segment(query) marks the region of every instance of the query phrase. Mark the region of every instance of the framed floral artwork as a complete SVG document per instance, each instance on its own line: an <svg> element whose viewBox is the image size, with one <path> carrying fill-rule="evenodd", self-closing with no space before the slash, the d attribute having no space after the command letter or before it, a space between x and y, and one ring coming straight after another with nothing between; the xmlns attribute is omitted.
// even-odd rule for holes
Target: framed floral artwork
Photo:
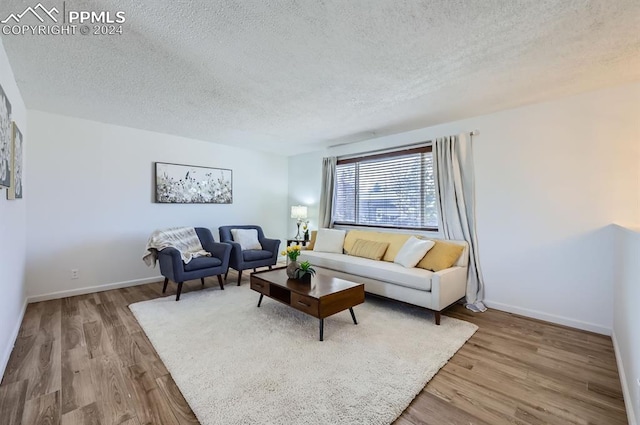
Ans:
<svg viewBox="0 0 640 425"><path fill-rule="evenodd" d="M232 170L226 169L156 162L155 167L155 203L177 203L184 204L199 203L232 204Z"/></svg>
<svg viewBox="0 0 640 425"><path fill-rule="evenodd" d="M7 191L7 199L13 200L14 199L21 199L23 196L22 176L23 172L23 136L14 120L12 124L12 150L13 152L11 164L11 177L10 186Z"/></svg>
<svg viewBox="0 0 640 425"><path fill-rule="evenodd" d="M11 149L11 134L12 130L11 119L11 105L2 87L0 85L0 187L9 187L11 180L11 164L12 160Z"/></svg>

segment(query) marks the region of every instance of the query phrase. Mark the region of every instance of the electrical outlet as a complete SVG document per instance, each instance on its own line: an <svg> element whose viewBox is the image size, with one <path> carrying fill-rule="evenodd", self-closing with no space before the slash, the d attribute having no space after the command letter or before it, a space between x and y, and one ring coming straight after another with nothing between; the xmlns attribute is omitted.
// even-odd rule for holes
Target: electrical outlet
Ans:
<svg viewBox="0 0 640 425"><path fill-rule="evenodd" d="M636 382L637 384L637 392L636 390L637 398L636 400L637 408L640 409L640 378L637 378Z"/></svg>
<svg viewBox="0 0 640 425"><path fill-rule="evenodd" d="M77 269L71 269L71 279L78 279L79 277L79 270Z"/></svg>

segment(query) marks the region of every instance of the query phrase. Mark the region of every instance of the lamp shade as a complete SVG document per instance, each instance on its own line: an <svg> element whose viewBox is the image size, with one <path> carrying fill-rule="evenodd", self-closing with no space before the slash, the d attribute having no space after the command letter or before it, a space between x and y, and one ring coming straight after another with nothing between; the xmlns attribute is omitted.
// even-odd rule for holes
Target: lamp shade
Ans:
<svg viewBox="0 0 640 425"><path fill-rule="evenodd" d="M306 219L307 217L307 207L305 206L299 205L297 206L292 206L291 209L291 218L300 219Z"/></svg>

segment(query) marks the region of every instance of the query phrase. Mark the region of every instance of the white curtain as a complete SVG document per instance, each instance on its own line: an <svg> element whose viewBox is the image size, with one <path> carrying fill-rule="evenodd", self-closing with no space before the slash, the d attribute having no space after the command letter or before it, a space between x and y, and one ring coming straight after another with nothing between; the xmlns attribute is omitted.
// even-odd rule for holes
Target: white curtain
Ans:
<svg viewBox="0 0 640 425"><path fill-rule="evenodd" d="M470 250L466 297L466 307L475 312L485 311L484 298L484 283L479 261L475 209L475 192L473 160L471 137L468 133L436 139L433 145L434 171L436 178L436 192L442 231L445 239L467 240Z"/></svg>
<svg viewBox="0 0 640 425"><path fill-rule="evenodd" d="M319 228L329 228L333 227L332 212L335 181L335 177L337 158L335 157L323 157L321 195L319 205Z"/></svg>

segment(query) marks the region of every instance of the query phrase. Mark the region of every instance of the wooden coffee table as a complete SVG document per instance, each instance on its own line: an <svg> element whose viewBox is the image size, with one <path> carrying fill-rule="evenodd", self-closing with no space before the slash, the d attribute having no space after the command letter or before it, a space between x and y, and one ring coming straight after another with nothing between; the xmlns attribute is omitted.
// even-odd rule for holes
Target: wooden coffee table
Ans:
<svg viewBox="0 0 640 425"><path fill-rule="evenodd" d="M352 307L364 302L365 297L363 284L340 279L332 276L330 271L316 267L316 275L312 277L310 284L299 280L289 279L286 274L286 268L280 268L267 271L255 272L250 275L250 287L261 294L257 306L260 307L262 300L265 295L270 298L281 302L289 306L319 319L319 340L323 342L324 318L345 310L349 308L354 324L358 324Z"/></svg>

